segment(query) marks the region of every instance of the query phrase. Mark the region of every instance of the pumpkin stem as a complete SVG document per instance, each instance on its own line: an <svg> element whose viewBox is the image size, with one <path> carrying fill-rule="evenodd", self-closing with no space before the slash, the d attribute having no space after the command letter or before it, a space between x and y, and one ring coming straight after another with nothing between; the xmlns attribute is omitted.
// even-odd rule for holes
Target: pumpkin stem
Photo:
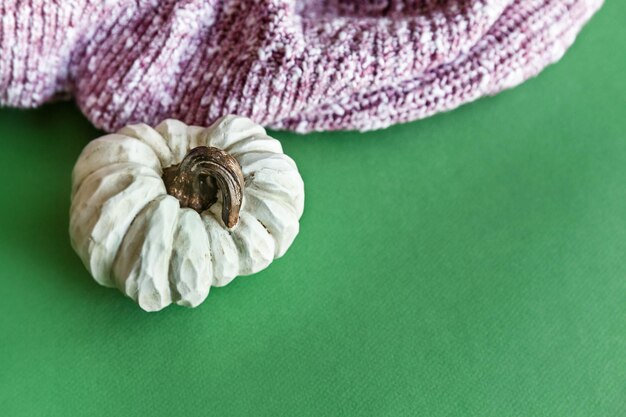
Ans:
<svg viewBox="0 0 626 417"><path fill-rule="evenodd" d="M180 201L181 207L189 207L200 213L204 211L217 201L218 189L222 194L222 220L229 229L233 227L238 223L240 207L242 203L244 182L243 174L240 166L236 159L222 150L214 147L199 146L189 151L180 164L171 166L165 169L162 177L166 187L167 193L175 197Z"/></svg>

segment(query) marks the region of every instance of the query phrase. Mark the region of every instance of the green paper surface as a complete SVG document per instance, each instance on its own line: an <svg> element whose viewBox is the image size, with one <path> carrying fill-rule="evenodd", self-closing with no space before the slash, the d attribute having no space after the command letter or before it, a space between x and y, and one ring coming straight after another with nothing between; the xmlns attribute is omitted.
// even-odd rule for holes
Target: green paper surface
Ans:
<svg viewBox="0 0 626 417"><path fill-rule="evenodd" d="M0 416L466 416L626 416L626 107L624 2L612 1L591 21L564 59L521 87L429 119L368 133L329 133L304 136L273 131L300 169L306 186L306 205L299 236L285 256L257 275L239 278L225 288L212 289L207 301L195 310L176 306L149 315L116 290L102 288L93 281L69 245L70 170L87 141L100 135L71 103L54 104L35 110L0 109Z"/></svg>

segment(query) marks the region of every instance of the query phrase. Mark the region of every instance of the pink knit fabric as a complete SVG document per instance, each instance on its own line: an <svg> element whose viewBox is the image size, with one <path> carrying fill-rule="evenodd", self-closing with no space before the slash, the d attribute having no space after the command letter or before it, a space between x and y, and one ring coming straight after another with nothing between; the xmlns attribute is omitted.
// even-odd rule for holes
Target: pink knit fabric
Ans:
<svg viewBox="0 0 626 417"><path fill-rule="evenodd" d="M399 122L422 118L519 84L562 56L586 21L603 4L600 0L181 0L0 0L0 104L30 108L67 93L73 94L85 115L98 127L112 131L130 122L155 123L170 116L188 123L206 125L228 112L243 115L270 127L300 131L380 128Z"/></svg>

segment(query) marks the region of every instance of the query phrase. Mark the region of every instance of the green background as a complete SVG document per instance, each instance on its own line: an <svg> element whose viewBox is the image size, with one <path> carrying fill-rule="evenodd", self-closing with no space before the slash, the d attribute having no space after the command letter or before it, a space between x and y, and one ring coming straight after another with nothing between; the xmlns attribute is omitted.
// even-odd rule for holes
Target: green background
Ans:
<svg viewBox="0 0 626 417"><path fill-rule="evenodd" d="M132 301L93 282L70 246L67 234L71 168L85 143L99 135L70 102L28 111L2 109L0 117L0 416L174 416L178 415L333 416L626 416L626 114L625 1L610 1L591 22L562 61L521 87L432 118L371 133L334 133L303 136L275 132L301 170L306 186L306 207L299 236L286 256L255 276L241 278L225 288L212 290L206 302L195 310L174 306L155 314L144 313Z"/></svg>

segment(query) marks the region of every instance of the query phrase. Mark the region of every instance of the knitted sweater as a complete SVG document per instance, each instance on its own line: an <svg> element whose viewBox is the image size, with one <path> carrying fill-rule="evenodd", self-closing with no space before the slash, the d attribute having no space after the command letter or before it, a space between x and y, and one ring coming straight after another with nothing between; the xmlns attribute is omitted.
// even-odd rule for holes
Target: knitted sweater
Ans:
<svg viewBox="0 0 626 417"><path fill-rule="evenodd" d="M394 123L422 118L519 84L559 58L572 43L580 28L602 4L602 0L173 0L0 0L0 105L33 107L57 97L73 95L84 114L98 127L111 131L131 122L155 123L170 116L191 124L206 125L227 113L245 115L269 127L301 131L381 128Z"/></svg>

